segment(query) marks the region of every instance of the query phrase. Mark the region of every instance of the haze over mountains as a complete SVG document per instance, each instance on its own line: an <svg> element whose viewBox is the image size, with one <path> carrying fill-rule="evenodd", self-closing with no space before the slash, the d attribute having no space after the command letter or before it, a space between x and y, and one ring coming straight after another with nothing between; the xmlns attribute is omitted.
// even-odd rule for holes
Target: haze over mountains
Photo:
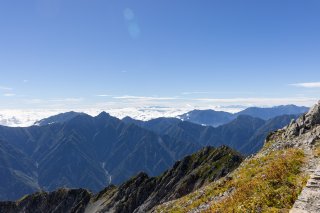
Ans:
<svg viewBox="0 0 320 213"><path fill-rule="evenodd" d="M143 107L105 108L98 109L92 108L88 108L78 109L75 111L83 112L92 116L97 116L100 112L105 111L111 115L120 119L129 116L135 119L145 121L153 119L160 117L184 117L184 115L189 114L186 112L192 112L193 108L189 107L175 108L170 107L150 106L145 106ZM33 125L44 118L50 117L69 111L64 109L36 109L30 110L27 109L23 110L0 110L0 125L16 127L27 127ZM255 109L255 107L246 108L245 106L217 106L209 110L204 109L203 107L193 111L207 112L208 111L226 112L228 117L233 113L239 112L245 109ZM291 113L286 109L288 114L296 114L299 109L303 109L307 107L298 107L293 106L295 110ZM216 125L213 121L213 126L217 126L226 122L231 119L226 119L228 120ZM201 118L196 119L200 119L198 123L202 125ZM273 108L262 108L267 110ZM283 107L287 108L290 106L285 106ZM192 121L196 123L196 120Z"/></svg>
<svg viewBox="0 0 320 213"><path fill-rule="evenodd" d="M233 114L228 112L209 110L194 110L177 117L185 121L189 121L195 123L205 125L210 125L215 127L220 125L225 124L236 118L240 115L247 115L265 120L266 120L282 115L292 115L305 113L309 109L306 107L300 107L293 105L283 105L270 108L265 108L253 107L247 108L239 112Z"/></svg>
<svg viewBox="0 0 320 213"><path fill-rule="evenodd" d="M205 126L175 118L160 118L147 121L140 121L127 117L121 120L104 112L95 117L82 113L69 112L38 121L37 126L15 128L0 126L0 154L1 180L0 186L1 190L0 199L4 200L11 199L17 199L25 194L40 190L54 190L61 187L86 188L96 192L110 184L120 184L142 171L151 176L157 176L173 165L176 161L209 145L215 147L226 145L237 150L245 155L255 153L262 147L263 141L269 132L284 126L299 115L282 115L266 120L248 115L240 115L228 123L217 127ZM297 107L295 112L300 113L301 108ZM264 111L271 111L268 109L260 109ZM213 116L211 120L216 120Z"/></svg>

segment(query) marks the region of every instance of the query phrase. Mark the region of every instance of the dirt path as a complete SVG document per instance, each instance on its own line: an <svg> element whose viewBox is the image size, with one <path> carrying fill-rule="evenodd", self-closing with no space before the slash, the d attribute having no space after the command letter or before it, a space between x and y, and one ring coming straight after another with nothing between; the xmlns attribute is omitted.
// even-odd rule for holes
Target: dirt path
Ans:
<svg viewBox="0 0 320 213"><path fill-rule="evenodd" d="M314 156L312 150L308 148L305 148L305 153L309 159L307 165L306 172L309 173L310 177L305 187L296 201L293 207L290 211L290 213L320 213L320 160Z"/></svg>

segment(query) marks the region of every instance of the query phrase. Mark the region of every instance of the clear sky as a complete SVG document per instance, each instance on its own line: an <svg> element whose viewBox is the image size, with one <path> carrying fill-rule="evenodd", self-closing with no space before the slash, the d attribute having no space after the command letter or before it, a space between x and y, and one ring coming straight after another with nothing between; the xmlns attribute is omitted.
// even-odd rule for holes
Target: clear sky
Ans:
<svg viewBox="0 0 320 213"><path fill-rule="evenodd" d="M120 107L140 105L175 106L191 106L236 105L273 105L289 103L309 105L320 97L320 1L315 0L132 0L0 0L0 109L66 108L66 109L109 106Z"/></svg>

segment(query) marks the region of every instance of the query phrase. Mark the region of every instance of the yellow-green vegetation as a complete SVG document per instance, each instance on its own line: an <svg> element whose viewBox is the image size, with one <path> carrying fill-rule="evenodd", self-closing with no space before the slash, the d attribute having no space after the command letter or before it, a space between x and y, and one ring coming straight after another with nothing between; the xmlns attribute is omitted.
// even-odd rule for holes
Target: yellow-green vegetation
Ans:
<svg viewBox="0 0 320 213"><path fill-rule="evenodd" d="M320 141L318 141L317 140L316 145L314 152L314 156L318 158L320 157Z"/></svg>
<svg viewBox="0 0 320 213"><path fill-rule="evenodd" d="M266 154L259 154L252 158L245 161L231 176L210 184L203 188L182 198L167 204L157 207L157 212L187 212L190 210L195 209L202 205L208 205L205 211L210 212L288 212L297 198L307 180L307 176L300 169L306 159L302 150L293 148L275 151Z"/></svg>

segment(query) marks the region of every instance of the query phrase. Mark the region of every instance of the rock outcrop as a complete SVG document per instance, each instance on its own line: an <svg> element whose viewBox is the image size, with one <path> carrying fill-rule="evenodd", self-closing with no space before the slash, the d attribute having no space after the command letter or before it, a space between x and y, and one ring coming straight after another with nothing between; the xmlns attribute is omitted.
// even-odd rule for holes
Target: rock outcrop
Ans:
<svg viewBox="0 0 320 213"><path fill-rule="evenodd" d="M319 156L314 153L319 149L320 143L320 101L316 105L311 108L310 111L295 121L291 122L291 123L285 130L282 136L284 143L288 146L299 147L303 149L308 159L308 161L305 166L305 171L310 177L305 188L302 191L300 195L294 205L290 213L316 213L320 212L320 161Z"/></svg>
<svg viewBox="0 0 320 213"><path fill-rule="evenodd" d="M296 146L304 145L303 144L308 146L313 145L314 142L319 139L320 131L320 101L316 105L311 108L309 112L304 115L303 115L296 120L297 121L293 121L285 128L285 132L283 135L284 139L294 140L290 142Z"/></svg>
<svg viewBox="0 0 320 213"><path fill-rule="evenodd" d="M28 213L59 212L63 212L78 213L84 212L85 208L90 201L91 195L87 190L81 189L75 189L71 190L67 189L61 189L54 192L49 193L45 192L39 192L25 197L15 202L0 202L0 212L9 213L15 213L19 212Z"/></svg>
<svg viewBox="0 0 320 213"><path fill-rule="evenodd" d="M315 152L320 152L320 101L315 105L305 114L301 116L296 120L292 120L290 124L282 129L270 134L266 141L271 143L269 147L262 150L260 153L265 154L278 150L290 148L292 147L302 149L307 159L307 161L302 170L310 177L306 185L290 211L290 213L320 213L320 155L316 156Z"/></svg>

